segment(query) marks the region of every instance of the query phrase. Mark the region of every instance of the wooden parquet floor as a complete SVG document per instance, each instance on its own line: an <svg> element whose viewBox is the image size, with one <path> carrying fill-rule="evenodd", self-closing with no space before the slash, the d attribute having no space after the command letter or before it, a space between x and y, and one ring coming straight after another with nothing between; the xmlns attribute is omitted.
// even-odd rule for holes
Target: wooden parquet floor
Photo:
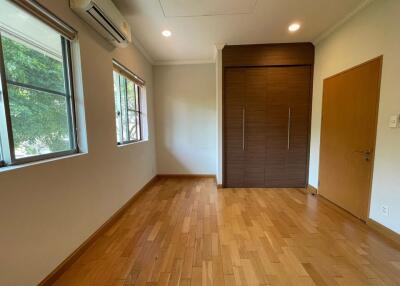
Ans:
<svg viewBox="0 0 400 286"><path fill-rule="evenodd" d="M125 214L103 235L61 276L55 285L91 285L95 286L110 285L183 285L345 285L349 286L366 285L400 285L400 247L372 230L367 226L324 200L306 194L300 190L286 189L231 189L217 190L213 179L164 178L160 180L131 205Z"/></svg>

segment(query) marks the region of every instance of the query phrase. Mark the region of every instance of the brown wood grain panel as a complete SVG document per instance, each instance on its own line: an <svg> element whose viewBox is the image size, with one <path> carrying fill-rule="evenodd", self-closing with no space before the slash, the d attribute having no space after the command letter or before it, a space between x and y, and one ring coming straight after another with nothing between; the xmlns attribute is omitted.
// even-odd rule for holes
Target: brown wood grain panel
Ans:
<svg viewBox="0 0 400 286"><path fill-rule="evenodd" d="M311 78L310 67L274 67L268 69L267 100L267 138L266 179L265 187L304 187L306 183L307 158L310 108L309 103Z"/></svg>
<svg viewBox="0 0 400 286"><path fill-rule="evenodd" d="M304 65L314 65L314 47L312 43L292 43L288 44L270 44L248 45L239 45L225 46L223 50L223 67L235 67L242 66L240 67L261 66L281 66Z"/></svg>
<svg viewBox="0 0 400 286"><path fill-rule="evenodd" d="M265 160L266 130L266 124L265 120L266 116L266 107L265 103L267 95L266 68L247 68L246 73L245 111L245 158L244 185L247 187L264 187L265 179Z"/></svg>
<svg viewBox="0 0 400 286"><path fill-rule="evenodd" d="M296 44L288 44L228 46L223 49L224 79L223 99L224 121L224 186L235 187L303 187L307 186L310 123L312 84L312 73L314 58L314 46L309 43L300 43ZM243 124L243 107L245 111L245 121ZM241 76L233 77L234 73ZM291 121L289 121L289 109ZM245 149L243 149L243 137Z"/></svg>
<svg viewBox="0 0 400 286"><path fill-rule="evenodd" d="M267 153L265 165L265 185L273 187L281 187L286 181L286 172L288 123L288 96L286 92L286 68L269 68L267 76L268 85L267 98L266 104L268 111L266 119L267 123L267 143L265 147Z"/></svg>
<svg viewBox="0 0 400 286"><path fill-rule="evenodd" d="M311 67L296 67L291 69L289 89L289 104L291 112L290 131L290 147L287 160L287 176L288 178L287 185L291 187L305 187L307 183L308 152L310 127L311 107Z"/></svg>
<svg viewBox="0 0 400 286"><path fill-rule="evenodd" d="M239 187L244 185L244 161L243 138L243 111L244 107L245 79L246 70L242 69L227 69L225 72L225 83L224 90L229 96L226 97L224 101L224 139L225 147L224 151L225 185L233 187Z"/></svg>
<svg viewBox="0 0 400 286"><path fill-rule="evenodd" d="M286 169L288 134L288 96L286 88L287 80L287 67L277 67L275 68L269 68L267 76L268 86L267 94L268 94L266 105L268 110L267 121L267 144L265 147L267 151L265 172L265 185L273 187L282 187L285 183L287 179Z"/></svg>

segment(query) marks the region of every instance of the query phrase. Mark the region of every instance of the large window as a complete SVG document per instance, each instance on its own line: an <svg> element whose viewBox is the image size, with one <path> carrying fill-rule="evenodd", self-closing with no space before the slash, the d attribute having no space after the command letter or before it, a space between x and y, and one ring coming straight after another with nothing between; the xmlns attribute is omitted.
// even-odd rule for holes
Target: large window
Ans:
<svg viewBox="0 0 400 286"><path fill-rule="evenodd" d="M1 78L0 95L0 158L2 165L9 165L38 160L77 152L76 134L75 130L70 57L70 41L65 36L24 10L9 1L0 1L0 74Z"/></svg>
<svg viewBox="0 0 400 286"><path fill-rule="evenodd" d="M142 113L142 98L144 82L139 78L118 63L114 62L114 91L115 101L116 119L117 141L119 145L135 142L143 140L143 129L142 122L143 118Z"/></svg>

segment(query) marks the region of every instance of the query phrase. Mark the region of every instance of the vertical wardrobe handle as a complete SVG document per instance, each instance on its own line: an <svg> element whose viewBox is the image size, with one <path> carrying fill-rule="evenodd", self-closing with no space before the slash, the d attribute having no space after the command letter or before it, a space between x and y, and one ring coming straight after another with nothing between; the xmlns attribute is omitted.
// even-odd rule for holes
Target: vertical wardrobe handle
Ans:
<svg viewBox="0 0 400 286"><path fill-rule="evenodd" d="M289 106L288 113L288 128L287 133L288 131L287 140L287 149L290 150L290 142L291 126L291 109Z"/></svg>
<svg viewBox="0 0 400 286"><path fill-rule="evenodd" d="M245 120L246 112L245 107L243 107L242 112L242 149L245 150Z"/></svg>

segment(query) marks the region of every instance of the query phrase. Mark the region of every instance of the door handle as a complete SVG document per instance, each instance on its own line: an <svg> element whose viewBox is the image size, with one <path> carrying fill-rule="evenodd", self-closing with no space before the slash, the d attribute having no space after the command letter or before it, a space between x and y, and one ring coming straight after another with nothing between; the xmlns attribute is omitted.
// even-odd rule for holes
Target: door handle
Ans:
<svg viewBox="0 0 400 286"><path fill-rule="evenodd" d="M288 132L287 137L287 149L290 150L290 143L291 127L291 109L289 106L288 115L288 127L287 134Z"/></svg>
<svg viewBox="0 0 400 286"><path fill-rule="evenodd" d="M245 107L243 107L242 112L242 149L245 150L245 121L246 111Z"/></svg>
<svg viewBox="0 0 400 286"><path fill-rule="evenodd" d="M365 155L369 155L373 152L369 149L365 150L357 150L354 152Z"/></svg>
<svg viewBox="0 0 400 286"><path fill-rule="evenodd" d="M365 160L368 161L370 161L370 155L372 154L372 150L370 149L366 149L368 150L357 150L354 152L362 155L363 155Z"/></svg>

